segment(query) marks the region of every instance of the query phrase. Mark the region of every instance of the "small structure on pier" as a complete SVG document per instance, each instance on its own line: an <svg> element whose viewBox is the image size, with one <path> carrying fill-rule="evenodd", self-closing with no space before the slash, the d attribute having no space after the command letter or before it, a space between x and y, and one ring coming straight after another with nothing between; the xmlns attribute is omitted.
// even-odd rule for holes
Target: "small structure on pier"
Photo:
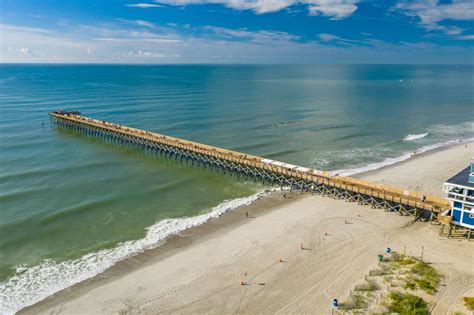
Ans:
<svg viewBox="0 0 474 315"><path fill-rule="evenodd" d="M450 202L450 209L440 214L439 221L447 225L451 224L469 229L469 235L472 229L474 229L474 159L470 164L470 165L446 181L443 186L445 197Z"/></svg>
<svg viewBox="0 0 474 315"><path fill-rule="evenodd" d="M51 112L58 115L69 116L80 116L81 114L81 112L79 111L69 111L61 110L58 110Z"/></svg>

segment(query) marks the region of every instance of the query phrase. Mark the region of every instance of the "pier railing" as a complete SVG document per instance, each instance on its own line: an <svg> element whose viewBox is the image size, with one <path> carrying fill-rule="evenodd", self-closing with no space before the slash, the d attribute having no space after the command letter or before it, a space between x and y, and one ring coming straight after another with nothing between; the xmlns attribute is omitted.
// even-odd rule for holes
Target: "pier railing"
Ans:
<svg viewBox="0 0 474 315"><path fill-rule="evenodd" d="M52 122L56 125L74 129L91 135L127 145L137 145L144 149L170 157L192 163L197 163L206 167L211 167L221 169L225 172L230 172L246 178L252 177L259 180L289 188L296 191L317 193L373 206L383 208L389 211L396 211L402 214L410 214L420 217L428 211L432 219L440 212L449 208L448 202L444 199L426 194L406 190L389 185L371 182L350 177L333 175L327 172L307 168L212 146L125 126L81 116L75 112L51 112Z"/></svg>

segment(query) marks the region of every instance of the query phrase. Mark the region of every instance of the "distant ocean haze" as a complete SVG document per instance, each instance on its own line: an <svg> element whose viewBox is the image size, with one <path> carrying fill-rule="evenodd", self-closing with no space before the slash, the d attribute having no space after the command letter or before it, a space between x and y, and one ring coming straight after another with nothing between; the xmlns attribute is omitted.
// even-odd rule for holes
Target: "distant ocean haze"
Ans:
<svg viewBox="0 0 474 315"><path fill-rule="evenodd" d="M0 65L0 293L0 310L14 312L76 282L89 278L118 261L159 244L163 238L259 198L270 187L158 157L69 131L51 128L48 112L56 109L77 110L87 116L308 167L348 174L373 169L408 158L414 153L474 138L473 66L343 65L331 66L309 65L222 66L212 65L194 66Z"/></svg>

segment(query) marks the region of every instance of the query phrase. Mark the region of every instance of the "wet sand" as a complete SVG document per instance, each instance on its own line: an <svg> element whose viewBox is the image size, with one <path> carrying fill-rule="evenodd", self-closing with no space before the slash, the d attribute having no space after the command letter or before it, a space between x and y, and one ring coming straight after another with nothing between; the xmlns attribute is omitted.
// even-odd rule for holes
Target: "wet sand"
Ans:
<svg viewBox="0 0 474 315"><path fill-rule="evenodd" d="M407 254L420 255L424 245L424 258L445 275L445 285L441 286L432 310L434 314L444 314L459 310L468 313L461 303L463 295L474 290L474 242L449 239L438 236L439 226L423 222L414 222L412 217L389 213L383 210L318 196L288 194L284 199L281 193L261 199L254 204L228 213L219 218L169 239L163 246L128 259L96 277L58 293L44 301L22 311L28 314L68 314L115 313L128 314L187 313L331 313L331 299L345 299L356 282L377 265L377 256L387 245L400 252L405 249ZM407 161L359 176L364 179L383 182L440 195L442 182L466 166L474 146L471 142L466 149L463 144L423 154ZM249 212L251 218L246 218L245 211Z"/></svg>

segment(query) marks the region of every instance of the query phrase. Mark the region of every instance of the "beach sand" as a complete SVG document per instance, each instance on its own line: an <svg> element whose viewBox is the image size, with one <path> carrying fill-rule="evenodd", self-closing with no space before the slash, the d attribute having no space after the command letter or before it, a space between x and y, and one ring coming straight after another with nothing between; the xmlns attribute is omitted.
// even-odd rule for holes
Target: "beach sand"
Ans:
<svg viewBox="0 0 474 315"><path fill-rule="evenodd" d="M438 236L440 226L424 222L414 222L413 217L405 216L326 197L290 194L285 199L281 193L261 199L248 207L238 209L208 223L186 231L168 240L165 245L128 259L95 278L58 293L42 302L23 310L24 314L79 314L108 313L133 314L182 313L306 313L327 314L331 312L332 298L346 299L354 285L364 279L364 275L377 266L377 256L388 246L396 251L419 256L424 245L424 259L445 275L436 297L437 302L432 308L433 314L448 314L454 310L469 313L462 305L462 296L474 293L474 243L466 240L449 239ZM359 176L365 179L427 192L441 196L442 183L467 165L474 146L471 142L466 149L464 144L423 154L407 161ZM245 211L249 212L251 218L245 218Z"/></svg>

